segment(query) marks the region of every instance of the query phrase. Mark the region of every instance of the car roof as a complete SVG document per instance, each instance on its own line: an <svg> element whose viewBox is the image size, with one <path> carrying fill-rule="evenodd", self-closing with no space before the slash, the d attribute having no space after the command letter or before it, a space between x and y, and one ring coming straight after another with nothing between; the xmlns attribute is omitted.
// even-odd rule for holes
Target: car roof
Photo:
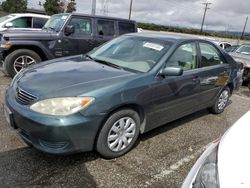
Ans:
<svg viewBox="0 0 250 188"><path fill-rule="evenodd" d="M201 39L197 37L193 37L181 35L170 34L166 33L156 32L141 32L139 33L130 33L125 35L130 36L138 36L150 38L154 38L163 40L171 42L182 42L190 40L205 41L211 42L210 41L205 39Z"/></svg>
<svg viewBox="0 0 250 188"><path fill-rule="evenodd" d="M124 21L129 22L134 22L136 21L122 18L112 17L97 15L93 15L78 13L61 13L56 15L68 15L79 16L83 16L95 18L107 19L111 19Z"/></svg>
<svg viewBox="0 0 250 188"><path fill-rule="evenodd" d="M39 14L29 13L13 13L15 14L11 14L9 15L20 16L26 16L37 17L44 18L48 18L51 16Z"/></svg>

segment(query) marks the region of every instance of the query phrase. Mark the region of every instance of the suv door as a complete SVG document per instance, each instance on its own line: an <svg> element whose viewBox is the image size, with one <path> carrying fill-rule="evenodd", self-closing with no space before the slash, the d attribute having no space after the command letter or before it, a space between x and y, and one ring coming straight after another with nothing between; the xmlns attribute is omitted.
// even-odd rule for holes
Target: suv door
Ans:
<svg viewBox="0 0 250 188"><path fill-rule="evenodd" d="M230 67L229 65L224 58L222 54L215 45L205 42L199 42L199 71L198 78L200 82L200 93L199 100L201 104L205 106L205 105L212 104L222 88L223 87L228 84L230 72Z"/></svg>
<svg viewBox="0 0 250 188"><path fill-rule="evenodd" d="M152 99L154 107L154 111L150 114L155 118L147 118L153 121L148 123L149 129L155 128L149 126L155 124L160 125L174 120L180 117L184 116L193 112L197 110L198 101L197 100L197 96L199 93L199 82L197 82L198 67L197 50L197 46L195 42L189 41L191 42L185 43L180 45L166 62L165 67L182 67L184 71L182 76L169 76L161 79L157 78L153 87L153 95Z"/></svg>
<svg viewBox="0 0 250 188"><path fill-rule="evenodd" d="M95 27L96 31L96 35L95 40L96 38L96 43L99 45L103 44L103 43L112 39L116 36L115 21L107 19L97 19L96 22Z"/></svg>
<svg viewBox="0 0 250 188"><path fill-rule="evenodd" d="M82 54L87 52L91 50L96 46L94 43L92 24L92 18L86 17L72 17L70 21L66 24L74 27L74 33L67 35L64 33L62 38L63 44L63 56L73 55Z"/></svg>

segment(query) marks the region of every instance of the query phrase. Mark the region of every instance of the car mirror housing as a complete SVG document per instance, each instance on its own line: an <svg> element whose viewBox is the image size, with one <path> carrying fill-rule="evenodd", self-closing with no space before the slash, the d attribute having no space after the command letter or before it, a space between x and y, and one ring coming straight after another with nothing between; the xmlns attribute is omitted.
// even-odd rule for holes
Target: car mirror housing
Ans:
<svg viewBox="0 0 250 188"><path fill-rule="evenodd" d="M74 33L75 31L75 27L72 25L67 25L65 29L65 35L69 35Z"/></svg>
<svg viewBox="0 0 250 188"><path fill-rule="evenodd" d="M7 28L9 28L13 27L13 23L9 22L5 24L6 29Z"/></svg>
<svg viewBox="0 0 250 188"><path fill-rule="evenodd" d="M166 76L181 76L183 73L183 68L179 67L166 67L160 71L159 74L160 75L165 77Z"/></svg>

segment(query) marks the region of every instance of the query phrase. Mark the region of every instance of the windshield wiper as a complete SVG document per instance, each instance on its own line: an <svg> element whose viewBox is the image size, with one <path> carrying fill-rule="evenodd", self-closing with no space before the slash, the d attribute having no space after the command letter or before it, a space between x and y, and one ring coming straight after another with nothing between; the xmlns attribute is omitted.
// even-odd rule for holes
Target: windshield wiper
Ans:
<svg viewBox="0 0 250 188"><path fill-rule="evenodd" d="M94 60L90 55L86 54L85 57L90 58L88 59Z"/></svg>
<svg viewBox="0 0 250 188"><path fill-rule="evenodd" d="M117 69L122 70L123 68L118 65L112 63L107 61L93 58L93 60L99 63L104 64Z"/></svg>

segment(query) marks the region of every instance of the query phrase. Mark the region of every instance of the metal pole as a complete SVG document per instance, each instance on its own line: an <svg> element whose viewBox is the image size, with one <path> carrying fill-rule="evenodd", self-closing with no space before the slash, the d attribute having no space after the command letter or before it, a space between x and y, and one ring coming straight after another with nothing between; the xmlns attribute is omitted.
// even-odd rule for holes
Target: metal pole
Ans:
<svg viewBox="0 0 250 188"><path fill-rule="evenodd" d="M246 18L245 24L243 29L242 34L240 39L242 40L244 35L246 26L248 21L248 15Z"/></svg>
<svg viewBox="0 0 250 188"><path fill-rule="evenodd" d="M130 4L129 15L129 21L131 19L131 15L132 9L133 0L130 0Z"/></svg>
<svg viewBox="0 0 250 188"><path fill-rule="evenodd" d="M201 34L203 30L203 27L204 23L207 10L211 8L208 8L208 5L212 4L210 3L203 3L205 6L204 15L203 16L202 23L200 31Z"/></svg>
<svg viewBox="0 0 250 188"><path fill-rule="evenodd" d="M92 0L92 13L90 14L95 15L96 13L96 0Z"/></svg>

